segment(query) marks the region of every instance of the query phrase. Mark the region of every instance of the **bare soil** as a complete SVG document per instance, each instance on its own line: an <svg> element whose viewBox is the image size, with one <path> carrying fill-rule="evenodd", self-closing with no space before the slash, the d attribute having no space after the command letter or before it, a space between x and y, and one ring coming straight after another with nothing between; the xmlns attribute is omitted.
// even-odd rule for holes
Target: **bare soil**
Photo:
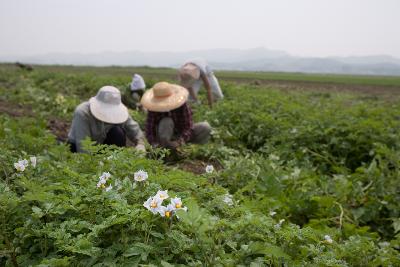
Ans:
<svg viewBox="0 0 400 267"><path fill-rule="evenodd" d="M68 132L70 127L70 123L66 121L56 118L52 118L48 120L47 125L48 129L57 137L57 140L64 142L66 142L68 137Z"/></svg>
<svg viewBox="0 0 400 267"><path fill-rule="evenodd" d="M12 117L35 117L35 113L32 110L30 106L19 104L11 103L0 99L0 114L5 113ZM68 131L70 127L70 123L64 120L54 117L47 120L47 128L56 136L58 141L67 141Z"/></svg>

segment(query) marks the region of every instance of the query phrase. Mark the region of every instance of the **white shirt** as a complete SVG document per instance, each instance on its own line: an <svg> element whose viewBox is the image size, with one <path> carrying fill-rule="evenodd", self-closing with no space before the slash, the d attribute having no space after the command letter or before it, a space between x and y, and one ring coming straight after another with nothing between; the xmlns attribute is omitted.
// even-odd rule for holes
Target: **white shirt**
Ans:
<svg viewBox="0 0 400 267"><path fill-rule="evenodd" d="M212 68L211 68L205 60L200 58L195 58L197 59L193 59L186 62L185 64L191 63L195 65L199 68L201 72L207 76L209 76L213 74Z"/></svg>

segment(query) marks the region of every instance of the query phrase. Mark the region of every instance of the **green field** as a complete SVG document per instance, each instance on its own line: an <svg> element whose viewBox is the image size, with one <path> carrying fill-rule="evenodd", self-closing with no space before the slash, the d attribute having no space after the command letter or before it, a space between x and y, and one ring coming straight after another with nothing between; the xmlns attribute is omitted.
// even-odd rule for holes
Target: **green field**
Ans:
<svg viewBox="0 0 400 267"><path fill-rule="evenodd" d="M384 77L241 72L216 72L226 98L210 109L204 104L193 106L196 121L207 120L213 127L213 137L207 145L184 145L179 157L172 158L168 151L149 147L145 158L132 149L97 146L88 141L85 154L71 154L64 142L75 106L94 95L102 85L114 85L124 92L134 72L141 73L149 85L162 80L176 81L176 70L155 68L105 67L35 66L33 71L22 70L12 65L2 64L0 68L0 266L400 266L400 94L393 93L400 89L400 77ZM159 190L168 190L170 197L180 197L188 212L180 211L170 218L153 215L142 204ZM95 187L102 172L110 172L113 188L108 192ZM16 170L14 163L37 156L37 166L31 164L23 171ZM134 173L140 169L145 170L149 176L147 183L134 182ZM144 128L145 114L130 109L131 116ZM211 163L215 169L213 173L205 173L205 167ZM345 90L333 90L338 85L346 85ZM199 97L206 103L204 92ZM279 85L290 84L290 88Z"/></svg>
<svg viewBox="0 0 400 267"><path fill-rule="evenodd" d="M215 71L218 78L227 81L252 81L256 80L265 81L296 82L321 83L326 83L356 85L384 86L393 87L400 87L400 77L396 76L373 76L361 75L357 76L351 75L317 74L290 73L268 72L221 71L220 71ZM81 72L105 75L122 76L130 76L134 73L139 73L146 78L175 79L177 74L176 69L164 68L138 67L87 67L57 66L37 66L36 68L40 70L50 70L55 72L70 73L76 74Z"/></svg>

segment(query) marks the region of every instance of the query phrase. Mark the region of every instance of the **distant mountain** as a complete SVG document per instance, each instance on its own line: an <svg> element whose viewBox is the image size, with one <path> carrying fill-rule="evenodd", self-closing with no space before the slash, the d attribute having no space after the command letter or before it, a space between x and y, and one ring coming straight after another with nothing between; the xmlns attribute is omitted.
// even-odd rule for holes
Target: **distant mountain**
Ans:
<svg viewBox="0 0 400 267"><path fill-rule="evenodd" d="M133 66L178 67L184 62L193 58L205 58L215 69L228 70L261 71L298 72L311 73L363 74L370 75L391 75L400 76L400 59L385 55L368 56L334 57L321 58L313 57L298 57L292 56L284 51L261 48L256 48L247 50L231 49L222 49L200 50L181 52L143 52L139 51L121 52L106 52L89 54L69 53L56 53L25 57L6 57L0 58L1 62L13 62L18 61L37 64L85 65L105 66L110 65Z"/></svg>

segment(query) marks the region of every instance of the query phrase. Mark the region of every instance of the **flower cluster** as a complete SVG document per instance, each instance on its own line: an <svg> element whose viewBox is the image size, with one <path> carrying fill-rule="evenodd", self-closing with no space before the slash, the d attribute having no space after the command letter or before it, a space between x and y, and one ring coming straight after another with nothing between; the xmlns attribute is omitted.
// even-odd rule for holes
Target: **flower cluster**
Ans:
<svg viewBox="0 0 400 267"><path fill-rule="evenodd" d="M207 165L205 169L206 173L211 174L214 170L214 169L213 165Z"/></svg>
<svg viewBox="0 0 400 267"><path fill-rule="evenodd" d="M324 238L324 242L329 243L327 244L332 244L333 242L332 238L328 235L325 235Z"/></svg>
<svg viewBox="0 0 400 267"><path fill-rule="evenodd" d="M154 214L159 214L160 216L169 218L173 216L177 210L182 210L187 211L187 207L184 207L180 198L171 198L171 199L170 203L166 206L162 205L163 201L169 198L169 196L167 190L163 191L159 190L155 196L149 197L143 205L146 208Z"/></svg>
<svg viewBox="0 0 400 267"><path fill-rule="evenodd" d="M16 163L14 163L14 166L17 171L22 172L29 166L29 164L28 160L24 159L22 160L20 160ZM34 155L33 157L30 157L30 162L31 166L35 168L36 167L37 159Z"/></svg>
<svg viewBox="0 0 400 267"><path fill-rule="evenodd" d="M108 187L107 185L106 187L108 179L112 176L111 175L109 172L103 172L103 173L99 178L99 180L97 184L97 188L105 189L106 192L110 191L112 188L111 182Z"/></svg>
<svg viewBox="0 0 400 267"><path fill-rule="evenodd" d="M285 219L283 219L279 220L279 222L277 224L276 223L274 227L277 229L280 229L282 225L285 221Z"/></svg>
<svg viewBox="0 0 400 267"><path fill-rule="evenodd" d="M233 196L231 194L227 193L228 194L223 195L223 202L229 206L233 206L234 204L233 200Z"/></svg>
<svg viewBox="0 0 400 267"><path fill-rule="evenodd" d="M147 180L148 178L148 174L147 172L143 170L140 170L134 173L134 180L137 182L143 182Z"/></svg>

